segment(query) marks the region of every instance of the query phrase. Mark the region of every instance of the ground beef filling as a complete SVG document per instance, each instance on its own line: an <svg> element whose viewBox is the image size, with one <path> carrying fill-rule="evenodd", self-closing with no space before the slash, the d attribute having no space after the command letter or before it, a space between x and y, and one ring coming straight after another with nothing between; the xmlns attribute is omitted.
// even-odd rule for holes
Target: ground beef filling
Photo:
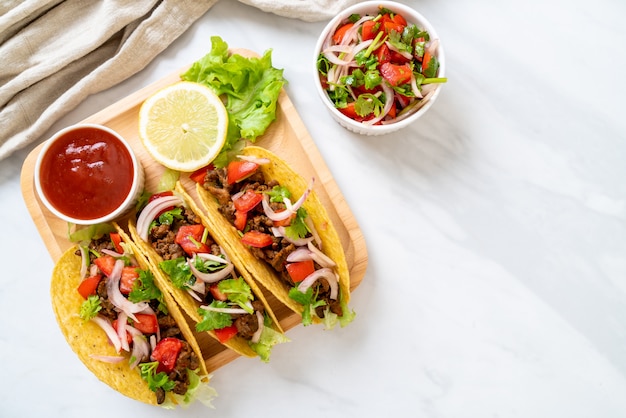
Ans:
<svg viewBox="0 0 626 418"><path fill-rule="evenodd" d="M227 172L225 168L209 170L204 180L203 187L219 201L219 212L233 225L235 218L235 208L230 196L240 192L244 192L249 189L259 192L270 190L275 186L279 185L277 181L273 180L266 182L261 172L257 172L244 180L231 185L227 184ZM276 271L283 282L289 288L295 286L285 268L286 260L290 253L296 249L295 245L281 237L275 237L271 230L273 223L264 213L262 205L259 204L249 212L246 226L246 230L256 230L272 236L273 241L271 245L263 248L250 247L251 252L259 259L266 262ZM326 306L330 307L330 311L341 317L343 314L339 301L330 299L330 287L326 280L322 278L313 285L314 292L318 292L318 300L324 300L327 305L316 308L317 317L323 318ZM285 208L283 203L271 203L272 210L279 211ZM316 269L322 268L316 264Z"/></svg>

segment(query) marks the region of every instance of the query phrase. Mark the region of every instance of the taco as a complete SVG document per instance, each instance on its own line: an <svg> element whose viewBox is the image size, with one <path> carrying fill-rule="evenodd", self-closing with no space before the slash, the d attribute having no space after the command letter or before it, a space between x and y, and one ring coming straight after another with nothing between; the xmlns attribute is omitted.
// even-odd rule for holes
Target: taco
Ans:
<svg viewBox="0 0 626 418"><path fill-rule="evenodd" d="M61 330L72 349L95 376L115 390L133 399L146 403L171 408L177 405L185 406L197 399L209 406L215 392L208 384L209 377L199 346L182 313L167 292L162 292L155 281L147 259L117 224L107 225L106 232L100 232L66 251L54 266L51 283L52 306ZM86 228L93 231L100 228Z"/></svg>
<svg viewBox="0 0 626 418"><path fill-rule="evenodd" d="M328 329L334 327L337 322L344 326L353 320L355 313L348 308L350 297L350 278L344 252L338 235L325 209L313 189L314 178L309 184L282 160L268 150L259 147L249 146L242 150L241 154L222 168L211 167L192 174L198 194L216 231L226 237L231 252L239 255L255 277L284 304L301 315L303 325L323 321Z"/></svg>
<svg viewBox="0 0 626 418"><path fill-rule="evenodd" d="M194 322L197 332L207 332L219 342L243 356L258 357L265 362L269 361L272 348L276 344L289 341L282 330L278 321L257 284L236 259L231 257L224 249L222 240L212 233L206 218L181 185L177 183L175 189L151 195L147 205L138 213L137 223L129 222L129 229L133 239L147 255L154 269L158 271L157 278Z"/></svg>

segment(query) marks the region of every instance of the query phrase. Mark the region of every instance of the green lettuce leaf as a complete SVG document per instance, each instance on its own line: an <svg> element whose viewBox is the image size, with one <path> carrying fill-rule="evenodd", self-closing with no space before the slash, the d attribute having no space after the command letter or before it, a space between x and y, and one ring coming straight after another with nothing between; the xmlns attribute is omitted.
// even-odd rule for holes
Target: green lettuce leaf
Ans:
<svg viewBox="0 0 626 418"><path fill-rule="evenodd" d="M212 311L201 308L198 308L197 312L201 316L202 320L196 324L196 331L201 332L219 329L232 325L232 318L230 314ZM227 303L222 301L214 300L209 306L217 308L227 308L229 307Z"/></svg>
<svg viewBox="0 0 626 418"><path fill-rule="evenodd" d="M267 363L270 359L270 356L273 346L282 343L290 342L290 339L283 334L271 328L271 320L266 314L265 319L265 325L257 343L249 343L250 347L257 353L262 361Z"/></svg>
<svg viewBox="0 0 626 418"><path fill-rule="evenodd" d="M254 142L258 136L262 135L270 124L275 120L278 98L282 88L286 81L283 77L283 70L274 68L271 59L271 50L267 50L262 57L247 57L237 54L229 54L227 43L217 36L211 36L212 50L198 61L194 62L190 68L180 76L182 80L200 83L210 87L217 95L225 97L226 108L229 116L229 127L227 137L227 143L221 152L227 152L236 147L235 143L241 138Z"/></svg>

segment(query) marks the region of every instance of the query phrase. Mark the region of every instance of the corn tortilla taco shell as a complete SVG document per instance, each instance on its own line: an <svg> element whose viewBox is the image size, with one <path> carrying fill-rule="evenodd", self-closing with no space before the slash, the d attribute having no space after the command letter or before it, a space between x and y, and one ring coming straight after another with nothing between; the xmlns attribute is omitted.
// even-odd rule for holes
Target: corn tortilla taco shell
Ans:
<svg viewBox="0 0 626 418"><path fill-rule="evenodd" d="M239 231L223 217L218 210L219 204L213 195L203 188L201 184L196 184L196 191L207 212L207 217L218 234L224 236L233 255L238 256L256 279L271 292L285 305L298 314L302 314L302 306L289 297L289 289L281 280L276 272L267 264L258 260L241 241ZM325 208L313 189L303 204L322 241L322 252L332 259L336 264L336 271L339 276L340 298L346 307L350 299L350 276L344 251L338 234L329 217ZM287 188L296 199L303 195L308 187L308 182L288 165L285 161L266 149L254 146L248 146L241 151L240 155L269 159L270 164L261 164L259 168L262 172L266 179L276 180L279 184ZM318 318L313 319L319 323Z"/></svg>
<svg viewBox="0 0 626 418"><path fill-rule="evenodd" d="M155 393L149 389L147 384L141 377L138 369L130 369L130 362L126 359L116 364L95 360L91 355L106 356L119 356L103 330L97 325L91 321L84 321L79 316L80 307L84 300L77 290L80 280L81 258L75 254L78 247L74 246L66 251L58 260L53 270L50 290L52 305L59 327L71 348L87 368L100 380L115 390L130 398L149 404L157 405ZM163 292L165 302L171 315L177 322L185 339L194 351L200 360L201 376L207 376L208 374L200 349L182 314L170 296ZM119 226L115 225L124 242L130 245L141 268L146 270L150 268L147 260Z"/></svg>
<svg viewBox="0 0 626 418"><path fill-rule="evenodd" d="M201 304L185 291L175 286L163 271L159 268L159 264L163 259L148 242L142 241L135 224L131 219L129 223L129 230L134 241L147 256L159 286L167 291L185 312L196 324L203 320L197 310ZM255 297L263 303L266 311L272 320L272 328L281 333L283 332L277 319L255 281L251 277L249 272L244 268L239 260L226 251L239 273L250 287ZM214 233L210 223L204 214L187 193L178 181L175 191L183 197L186 205L196 214L197 214L215 242L225 249L225 243L223 238ZM256 357L257 353L250 347L247 340L239 336L235 336L222 344L241 355L248 357ZM209 335L219 341L214 331L206 331Z"/></svg>

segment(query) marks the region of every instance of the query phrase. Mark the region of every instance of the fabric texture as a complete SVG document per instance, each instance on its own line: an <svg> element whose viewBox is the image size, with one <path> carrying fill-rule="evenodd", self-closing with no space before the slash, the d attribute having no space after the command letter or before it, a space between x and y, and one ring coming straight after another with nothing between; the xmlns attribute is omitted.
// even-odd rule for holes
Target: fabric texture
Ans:
<svg viewBox="0 0 626 418"><path fill-rule="evenodd" d="M0 4L0 103L0 161L15 151L38 140L53 123L75 107L88 96L111 87L141 70L219 0L26 0L3 0ZM309 21L328 19L345 7L360 0L240 0L241 2L278 15Z"/></svg>

